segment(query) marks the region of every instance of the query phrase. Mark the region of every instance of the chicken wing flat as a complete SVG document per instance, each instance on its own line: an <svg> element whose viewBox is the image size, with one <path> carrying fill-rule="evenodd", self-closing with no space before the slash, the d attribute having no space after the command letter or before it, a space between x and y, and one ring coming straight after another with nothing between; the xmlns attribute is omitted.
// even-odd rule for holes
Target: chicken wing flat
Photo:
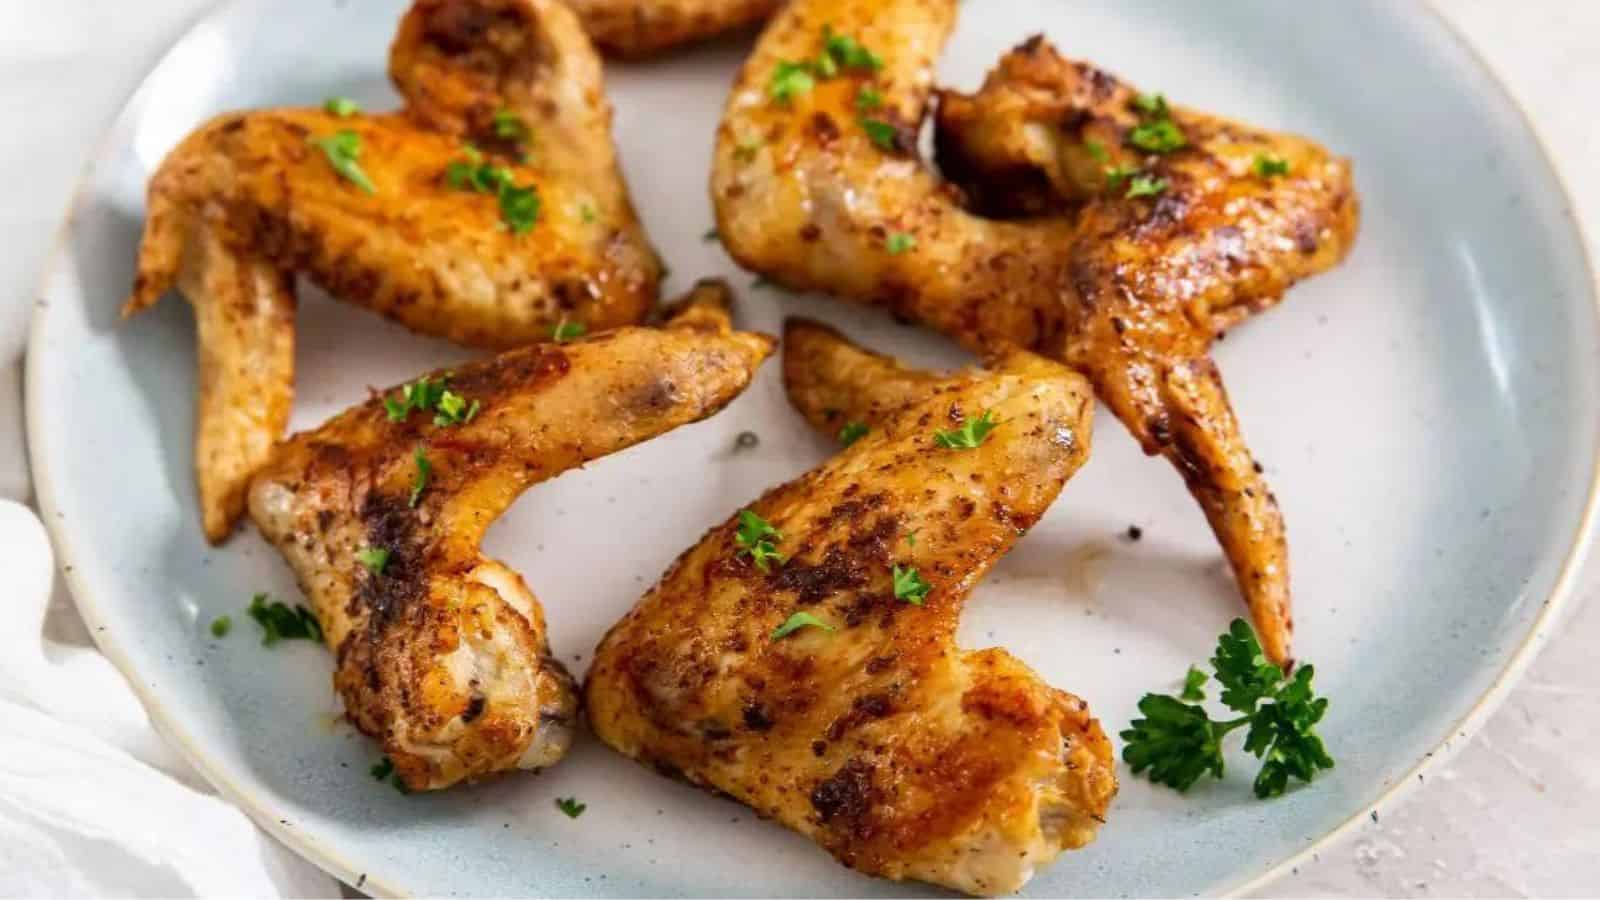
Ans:
<svg viewBox="0 0 1600 900"><path fill-rule="evenodd" d="M226 114L201 127L170 153L152 178L136 282L124 311L128 316L152 305L175 283L196 309L202 363L196 463L205 532L215 542L225 537L243 510L244 486L284 427L292 395L293 274L304 274L333 294L424 332L471 346L500 349L549 338L553 326L565 320L597 330L640 321L655 300L661 269L632 207L615 158L599 60L570 10L555 0L418 0L403 22L391 56L391 76L408 103L403 111L369 116L347 110L279 109Z"/></svg>
<svg viewBox="0 0 1600 900"><path fill-rule="evenodd" d="M1067 62L1037 38L1011 53L977 96L946 95L938 139L942 162L968 189L937 180L915 153L915 137L926 113L933 61L955 21L956 0L795 0L771 22L733 88L719 133L712 180L721 240L738 262L780 283L885 306L901 317L922 321L978 350L1011 343L1065 362L1088 376L1099 395L1151 454L1163 454L1179 470L1219 538L1270 658L1289 664L1292 627L1287 552L1281 515L1239 429L1208 347L1220 330L1277 301L1289 284L1338 263L1353 241L1359 212L1348 163L1310 142L1170 107L1158 96L1141 94L1085 64ZM1022 221L979 217L963 204L969 190L983 213L1034 214Z"/></svg>
<svg viewBox="0 0 1600 900"><path fill-rule="evenodd" d="M1015 890L1062 851L1091 841L1116 789L1112 747L1083 700L1044 684L1032 670L1000 648L964 652L954 644L959 613L971 588L1041 515L1087 456L1093 399L1083 377L1058 364L1019 350L985 370L885 388L869 365L811 369L804 375L811 391L867 419L868 432L819 468L768 493L686 552L600 644L585 687L590 725L606 744L659 770L726 794L814 840L846 865L872 875L926 881L980 895ZM980 418L999 423L969 448L945 446L937 433ZM807 341L843 341L812 326ZM810 359L831 355L814 345Z"/></svg>
<svg viewBox="0 0 1600 900"><path fill-rule="evenodd" d="M578 14L591 38L607 54L624 58L645 57L764 21L779 5L782 0L566 0Z"/></svg>
<svg viewBox="0 0 1600 900"><path fill-rule="evenodd" d="M505 353L376 397L283 444L252 482L250 516L291 565L337 658L334 683L352 722L381 743L410 789L436 789L515 768L538 769L558 761L569 745L578 707L574 684L549 650L541 606L516 572L482 555L478 545L487 528L529 485L719 411L745 388L774 343L767 336L730 330L725 286L708 282L661 328L621 328L567 344L541 343ZM432 382L437 409L411 410L403 399L428 394Z"/></svg>

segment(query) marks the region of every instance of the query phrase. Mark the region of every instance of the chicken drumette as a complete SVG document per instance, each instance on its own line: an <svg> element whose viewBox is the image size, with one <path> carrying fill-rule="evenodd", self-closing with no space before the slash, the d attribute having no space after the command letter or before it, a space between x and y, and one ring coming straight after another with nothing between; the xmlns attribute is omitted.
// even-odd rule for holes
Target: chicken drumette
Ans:
<svg viewBox="0 0 1600 900"><path fill-rule="evenodd" d="M607 54L625 58L648 56L760 22L772 14L782 0L566 0L578 14L591 38Z"/></svg>
<svg viewBox="0 0 1600 900"><path fill-rule="evenodd" d="M500 514L530 485L718 411L744 389L774 344L767 336L730 330L724 286L707 283L661 328L623 328L567 344L537 344L434 375L460 402L419 411L395 419L397 391L375 398L283 443L255 478L248 493L251 517L289 561L337 658L335 683L350 719L380 742L410 789L433 789L515 768L538 769L563 756L576 721L577 699L571 679L549 651L541 606L516 572L480 553L480 538Z"/></svg>
<svg viewBox="0 0 1600 900"><path fill-rule="evenodd" d="M1066 362L1088 376L1102 399L1152 454L1163 454L1180 470L1224 548L1270 657L1287 665L1292 627L1286 545L1277 505L1243 440L1208 348L1219 331L1277 300L1290 283L1338 263L1354 239L1358 208L1348 163L1310 142L1175 108L1084 64L1066 62L1038 38L1013 51L974 98L947 94L940 122L941 161L969 191L939 181L915 154L915 137L926 113L933 61L954 23L957 0L794 0L769 25L733 89L720 127L712 183L720 236L738 262L792 288L820 290L888 307L898 315L927 323L976 349L1015 344ZM1024 221L979 217L963 205L968 191L983 213L1035 214Z"/></svg>
<svg viewBox="0 0 1600 900"><path fill-rule="evenodd" d="M596 330L639 321L655 300L661 268L634 213L614 152L599 59L572 12L557 0L417 0L402 23L391 56L390 76L407 102L400 112L367 115L343 109L277 109L225 114L192 133L163 162L150 182L148 219L127 315L150 307L175 283L196 309L200 360L196 466L205 533L214 542L224 538L243 510L246 485L287 423L293 387L294 274L304 274L336 296L393 318L410 328L472 346L500 349L549 338L552 327L565 319Z"/></svg>
<svg viewBox="0 0 1600 900"><path fill-rule="evenodd" d="M852 347L824 328L800 325L786 333L790 395L809 413L830 406L867 425L868 433L812 472L769 492L692 547L601 643L584 689L590 724L601 739L629 757L723 793L811 838L849 867L893 879L918 879L981 895L1015 890L1060 852L1092 841L1116 788L1112 747L1083 700L1044 684L1031 669L1000 648L964 652L954 644L960 609L973 586L1041 515L1088 454L1093 399L1085 379L1063 366L1024 351L1008 351L986 370L934 377L910 372ZM936 434L984 417L999 424L971 447L943 446Z"/></svg>

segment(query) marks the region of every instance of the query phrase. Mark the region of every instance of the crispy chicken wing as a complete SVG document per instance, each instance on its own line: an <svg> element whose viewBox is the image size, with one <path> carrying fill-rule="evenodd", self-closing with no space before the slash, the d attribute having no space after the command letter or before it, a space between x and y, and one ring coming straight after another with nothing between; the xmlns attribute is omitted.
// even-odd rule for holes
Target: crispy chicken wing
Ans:
<svg viewBox="0 0 1600 900"><path fill-rule="evenodd" d="M901 370L854 362L817 344L843 341L824 329L798 327L789 334L812 345L790 359L842 361L845 365L805 370L808 391L871 423L869 432L819 468L760 497L749 509L776 530L758 559L749 552L750 520L740 516L716 528L685 554L600 644L585 687L590 724L603 741L641 762L731 796L813 839L847 866L891 879L918 879L981 895L1015 890L1062 851L1091 841L1116 788L1112 747L1083 700L1044 684L1027 666L1000 648L964 652L953 643L960 610L973 585L1043 513L1088 454L1092 396L1082 377L1041 357L1015 350L986 370L896 384ZM987 411L1000 425L972 450L940 447L934 434ZM823 623L783 634L797 612Z"/></svg>
<svg viewBox="0 0 1600 900"><path fill-rule="evenodd" d="M724 286L709 282L662 328L624 328L566 344L535 344L443 374L450 391L481 409L459 424L439 424L428 409L396 422L379 396L285 442L253 481L249 495L251 517L290 562L337 657L335 685L354 724L379 740L410 789L434 789L514 768L537 769L559 760L569 744L578 706L573 683L548 649L541 606L516 572L482 555L478 545L487 528L530 485L718 411L742 391L773 346L770 337L730 330Z"/></svg>
<svg viewBox="0 0 1600 900"><path fill-rule="evenodd" d="M644 57L760 22L769 17L782 0L566 0L578 14L591 38L607 54L625 58Z"/></svg>
<svg viewBox="0 0 1600 900"><path fill-rule="evenodd" d="M553 325L568 319L596 330L639 321L655 299L661 269L631 205L613 150L599 60L570 10L554 0L418 0L403 22L391 57L391 76L408 103L401 113L341 115L326 110L282 109L226 114L201 127L169 154L150 182L147 222L128 316L155 303L175 282L196 309L202 363L196 463L206 535L219 542L243 510L244 485L284 426L292 392L292 274L303 273L336 296L390 317L413 329L472 346L501 349L547 338ZM495 173L471 182L451 170L469 166L476 152ZM519 227L507 227L507 199L518 206ZM497 194L498 178L519 190Z"/></svg>
<svg viewBox="0 0 1600 900"><path fill-rule="evenodd" d="M897 315L925 322L976 349L1014 343L1066 362L1089 376L1102 399L1150 452L1163 454L1181 472L1223 546L1269 656L1287 665L1292 628L1286 546L1280 512L1244 442L1208 349L1216 333L1277 300L1290 283L1338 263L1352 243L1359 212L1348 163L1309 142L1158 104L1089 66L1067 62L1037 38L1010 54L975 98L947 95L940 123L941 159L987 212L1039 214L1022 222L979 218L958 202L966 193L936 179L914 153L915 135L924 117L934 58L955 20L955 0L795 0L770 24L734 87L719 134L712 186L723 243L740 263L794 288L822 290L891 308ZM785 63L818 57L826 27L874 52L880 64L845 67L806 91L784 90Z"/></svg>

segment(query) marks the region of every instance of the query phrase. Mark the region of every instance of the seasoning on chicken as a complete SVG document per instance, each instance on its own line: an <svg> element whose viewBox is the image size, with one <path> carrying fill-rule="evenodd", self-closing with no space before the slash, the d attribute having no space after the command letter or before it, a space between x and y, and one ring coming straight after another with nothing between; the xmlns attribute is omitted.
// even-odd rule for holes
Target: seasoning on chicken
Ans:
<svg viewBox="0 0 1600 900"><path fill-rule="evenodd" d="M1097 393L1149 452L1166 456L1186 480L1228 557L1269 657L1288 665L1292 630L1287 552L1281 513L1243 439L1209 349L1217 333L1277 301L1292 283L1340 262L1354 240L1359 211L1348 162L1309 142L1171 106L1083 63L1068 62L1037 38L1009 54L976 96L945 95L937 136L941 166L961 183L940 182L915 153L915 136L925 117L935 58L954 23L956 0L795 0L770 24L730 95L718 137L712 181L721 241L738 262L776 282L885 306L898 316L924 322L978 350L1012 343L1065 362L1088 376ZM859 64L824 73L814 62L845 40ZM1023 219L980 218L964 205L969 195L976 210Z"/></svg>
<svg viewBox="0 0 1600 900"><path fill-rule="evenodd" d="M555 0L417 0L402 23L391 57L391 77L407 102L402 111L368 115L336 103L325 109L273 109L225 114L200 127L168 155L150 182L145 233L127 316L151 306L175 283L197 311L200 365L196 466L205 535L215 543L225 538L244 509L245 486L287 424L293 389L293 275L302 273L337 297L381 313L415 330L471 346L501 349L545 339L562 320L599 330L640 321L656 298L661 267L633 210L614 152L599 59L571 11Z"/></svg>
<svg viewBox="0 0 1600 900"><path fill-rule="evenodd" d="M593 41L606 54L624 58L646 57L761 22L778 7L780 0L566 0L577 13Z"/></svg>
<svg viewBox="0 0 1600 900"><path fill-rule="evenodd" d="M730 330L726 287L706 282L662 328L627 327L560 344L534 344L396 388L285 442L252 482L250 516L290 562L337 659L334 681L351 721L379 742L410 789L434 789L516 768L537 769L558 761L571 741L578 708L574 684L549 649L541 606L517 573L480 553L479 540L499 515L529 486L718 411L744 389L774 344L767 336Z"/></svg>
<svg viewBox="0 0 1600 900"><path fill-rule="evenodd" d="M649 766L727 795L811 838L847 866L887 878L921 880L980 895L1016 890L1062 851L1092 841L1117 786L1111 745L1082 699L1044 684L1026 665L1000 648L965 651L954 645L959 613L972 587L1043 513L1088 454L1093 399L1086 381L1068 368L1023 351L1008 352L987 370L919 380L815 325L789 328L789 390L807 406L834 402L867 429L844 450L811 472L768 492L686 552L600 644L585 687L589 722L602 741Z"/></svg>

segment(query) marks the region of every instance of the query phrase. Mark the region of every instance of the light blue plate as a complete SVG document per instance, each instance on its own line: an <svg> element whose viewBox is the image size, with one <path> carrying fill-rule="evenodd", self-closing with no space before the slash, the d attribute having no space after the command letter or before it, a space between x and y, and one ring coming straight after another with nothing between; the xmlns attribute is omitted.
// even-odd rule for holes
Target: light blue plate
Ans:
<svg viewBox="0 0 1600 900"><path fill-rule="evenodd" d="M1489 73L1421 4L1249 2L971 2L942 69L946 82L971 87L1002 50L1033 32L1181 103L1311 135L1355 159L1366 215L1358 248L1343 268L1309 283L1218 348L1240 416L1282 502L1290 529L1301 655L1335 703L1322 729L1339 767L1315 785L1266 804L1249 797L1250 766L1240 757L1225 781L1181 797L1128 775L1099 841L1041 873L1031 894L1170 895L1231 890L1269 875L1409 784L1485 716L1542 641L1590 528L1600 405L1600 345L1592 281L1564 193L1526 122ZM290 572L252 531L213 551L201 540L191 483L194 329L181 301L121 325L116 312L130 280L146 179L163 155L192 126L219 110L351 95L374 107L391 103L382 65L402 1L252 0L224 7L183 38L126 106L88 177L36 318L27 371L31 452L41 501L78 603L102 647L133 682L157 723L217 787L288 844L367 892L440 894L847 895L912 892L845 871L808 843L730 803L665 780L581 737L572 757L547 773L431 796L404 797L367 776L379 750L335 719L327 653L314 645L261 648L242 609L256 590L296 599ZM1006 644L1054 683L1085 696L1111 732L1126 726L1141 691L1170 689L1189 663L1203 658L1238 604L1214 543L1178 479L1102 416L1094 458L1049 516L980 589L963 628L968 645ZM525 573L548 608L556 650L581 673L598 638L691 539L766 487L808 468L828 452L785 405L774 365L725 414L537 488L491 533L489 549ZM612 67L618 135L636 200L680 287L707 273L743 277L702 234L710 222L706 186L713 127L743 45L724 44L656 64ZM307 290L301 314L296 428L313 424L379 386L467 355ZM741 310L747 324L775 331L784 312L820 314L870 344L925 360L960 360L941 340L845 305L749 289ZM589 804L581 820L560 815L552 799L572 795ZM228 639L211 640L205 626L226 612L238 623ZM734 454L735 434L758 432L759 449ZM1132 522L1146 531L1137 545L1116 538Z"/></svg>

